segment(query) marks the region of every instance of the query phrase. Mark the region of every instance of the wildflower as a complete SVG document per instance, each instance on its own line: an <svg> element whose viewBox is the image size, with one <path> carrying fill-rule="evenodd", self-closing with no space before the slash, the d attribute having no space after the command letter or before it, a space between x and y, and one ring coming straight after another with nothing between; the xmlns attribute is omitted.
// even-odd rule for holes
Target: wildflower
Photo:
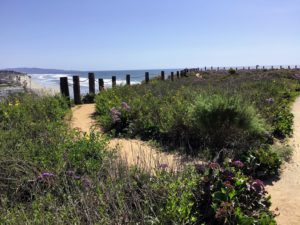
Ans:
<svg viewBox="0 0 300 225"><path fill-rule="evenodd" d="M14 106L13 105L10 101L8 105L10 106Z"/></svg>
<svg viewBox="0 0 300 225"><path fill-rule="evenodd" d="M43 172L42 174L37 177L37 180L42 180L47 179L54 178L55 175L52 173L47 172Z"/></svg>
<svg viewBox="0 0 300 225"><path fill-rule="evenodd" d="M224 179L229 181L233 180L234 176L235 175L231 172L227 170L225 170L224 169L223 174Z"/></svg>
<svg viewBox="0 0 300 225"><path fill-rule="evenodd" d="M233 161L232 164L234 167L239 168L240 168L240 169L244 167L244 165L241 161L237 160L235 161Z"/></svg>
<svg viewBox="0 0 300 225"><path fill-rule="evenodd" d="M20 103L18 99L17 101L16 99L15 106L19 106Z"/></svg>
<svg viewBox="0 0 300 225"><path fill-rule="evenodd" d="M252 181L251 186L251 187L257 191L258 192L260 192L264 190L264 185L263 181L259 180L260 179L256 179Z"/></svg>
<svg viewBox="0 0 300 225"><path fill-rule="evenodd" d="M130 111L131 108L130 107L126 102L122 102L122 108L127 111Z"/></svg>
<svg viewBox="0 0 300 225"><path fill-rule="evenodd" d="M168 166L168 164L164 163L162 164L160 164L159 167L161 169L166 169Z"/></svg>
<svg viewBox="0 0 300 225"><path fill-rule="evenodd" d="M110 115L111 115L113 121L116 122L120 122L121 118L120 120L121 113L117 108L113 107L110 111Z"/></svg>
<svg viewBox="0 0 300 225"><path fill-rule="evenodd" d="M42 172L42 177L54 177L54 174L53 173L45 172L43 174Z"/></svg>
<svg viewBox="0 0 300 225"><path fill-rule="evenodd" d="M75 171L67 171L67 175L75 179L80 179L80 176L76 175Z"/></svg>
<svg viewBox="0 0 300 225"><path fill-rule="evenodd" d="M266 99L266 102L270 104L273 104L274 103L274 99L273 98L270 98Z"/></svg>

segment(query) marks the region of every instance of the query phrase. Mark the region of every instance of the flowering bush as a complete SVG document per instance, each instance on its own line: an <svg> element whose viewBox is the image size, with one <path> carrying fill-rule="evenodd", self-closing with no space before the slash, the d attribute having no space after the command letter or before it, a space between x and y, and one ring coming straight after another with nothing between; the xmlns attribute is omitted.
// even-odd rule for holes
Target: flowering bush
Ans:
<svg viewBox="0 0 300 225"><path fill-rule="evenodd" d="M196 204L194 204L193 212L198 214L196 224L250 224L275 224L273 218L273 214L269 211L270 203L269 199L265 197L265 190L263 181L246 176L242 173L243 163L239 161L233 161L232 163L228 163L223 166L221 166L215 163L210 163L208 168L198 170L203 177L199 182L194 193Z"/></svg>

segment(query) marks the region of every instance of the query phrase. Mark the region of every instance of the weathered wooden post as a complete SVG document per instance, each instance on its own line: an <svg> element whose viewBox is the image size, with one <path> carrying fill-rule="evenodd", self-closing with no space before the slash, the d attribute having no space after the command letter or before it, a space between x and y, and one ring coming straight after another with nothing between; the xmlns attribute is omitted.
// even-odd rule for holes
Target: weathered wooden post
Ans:
<svg viewBox="0 0 300 225"><path fill-rule="evenodd" d="M176 73L177 79L180 79L180 74L178 70Z"/></svg>
<svg viewBox="0 0 300 225"><path fill-rule="evenodd" d="M161 80L165 80L165 72L163 71L161 71Z"/></svg>
<svg viewBox="0 0 300 225"><path fill-rule="evenodd" d="M95 94L95 77L94 73L88 73L89 87L89 94Z"/></svg>
<svg viewBox="0 0 300 225"><path fill-rule="evenodd" d="M112 76L112 87L115 87L116 85L116 76Z"/></svg>
<svg viewBox="0 0 300 225"><path fill-rule="evenodd" d="M174 72L171 72L171 81L174 81Z"/></svg>
<svg viewBox="0 0 300 225"><path fill-rule="evenodd" d="M99 92L103 90L104 88L104 80L100 78L98 80L99 88Z"/></svg>
<svg viewBox="0 0 300 225"><path fill-rule="evenodd" d="M74 103L77 104L81 104L80 88L80 80L79 76L73 76L73 85L74 99Z"/></svg>
<svg viewBox="0 0 300 225"><path fill-rule="evenodd" d="M128 73L126 76L126 85L130 85L130 75Z"/></svg>
<svg viewBox="0 0 300 225"><path fill-rule="evenodd" d="M149 72L145 72L145 82L146 84L149 83Z"/></svg>
<svg viewBox="0 0 300 225"><path fill-rule="evenodd" d="M61 93L65 98L66 96L66 98L68 102L69 107L70 105L70 97L69 90L68 81L68 77L60 77L60 87Z"/></svg>
<svg viewBox="0 0 300 225"><path fill-rule="evenodd" d="M204 69L206 71L207 70L206 65Z"/></svg>

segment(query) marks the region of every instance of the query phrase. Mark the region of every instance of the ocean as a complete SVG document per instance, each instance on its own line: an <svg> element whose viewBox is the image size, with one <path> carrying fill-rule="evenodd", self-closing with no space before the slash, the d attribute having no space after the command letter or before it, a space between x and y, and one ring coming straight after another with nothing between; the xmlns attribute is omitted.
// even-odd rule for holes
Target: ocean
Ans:
<svg viewBox="0 0 300 225"><path fill-rule="evenodd" d="M159 70L129 70L107 71L89 71L95 73L96 83L96 91L98 91L98 79L100 78L104 79L104 85L107 89L112 86L112 76L116 76L117 80L117 85L122 85L126 84L126 75L130 73L131 79L131 84L138 84L142 82L145 78L145 72L149 72L149 78L154 77L160 75L161 71L165 71L165 75L166 79L173 71L175 73L182 69L161 69ZM73 82L72 77L76 75L80 76L80 82L81 94L88 93L88 72L76 72L72 73L50 73L28 74L31 78L33 82L37 83L41 87L55 90L59 90L60 86L60 77L68 77L69 87L70 93L72 97L73 93L73 85L72 87Z"/></svg>

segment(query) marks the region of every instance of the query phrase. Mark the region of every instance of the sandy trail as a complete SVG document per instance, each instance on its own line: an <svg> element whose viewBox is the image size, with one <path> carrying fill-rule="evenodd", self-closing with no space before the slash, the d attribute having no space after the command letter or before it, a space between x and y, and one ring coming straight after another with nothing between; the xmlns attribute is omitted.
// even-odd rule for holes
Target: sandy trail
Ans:
<svg viewBox="0 0 300 225"><path fill-rule="evenodd" d="M169 170L178 170L183 164L202 163L198 160L188 158L184 158L176 154L170 154L162 152L155 148L144 142L139 140L121 139L112 139L109 144L109 147L116 148L121 158L127 162L131 166L135 165L151 171L158 167L167 165ZM72 112L73 114L71 122L71 128L80 128L84 132L90 133L90 128L97 123L93 118L93 114L95 111L95 104L86 104L78 106L72 108Z"/></svg>
<svg viewBox="0 0 300 225"><path fill-rule="evenodd" d="M295 100L292 110L294 117L294 133L293 137L289 140L290 144L294 149L293 155L291 161L285 165L279 180L275 182L271 185L267 186L267 190L271 196L272 206L272 210L277 210L279 215L276 219L278 225L300 225L300 144L300 97Z"/></svg>

